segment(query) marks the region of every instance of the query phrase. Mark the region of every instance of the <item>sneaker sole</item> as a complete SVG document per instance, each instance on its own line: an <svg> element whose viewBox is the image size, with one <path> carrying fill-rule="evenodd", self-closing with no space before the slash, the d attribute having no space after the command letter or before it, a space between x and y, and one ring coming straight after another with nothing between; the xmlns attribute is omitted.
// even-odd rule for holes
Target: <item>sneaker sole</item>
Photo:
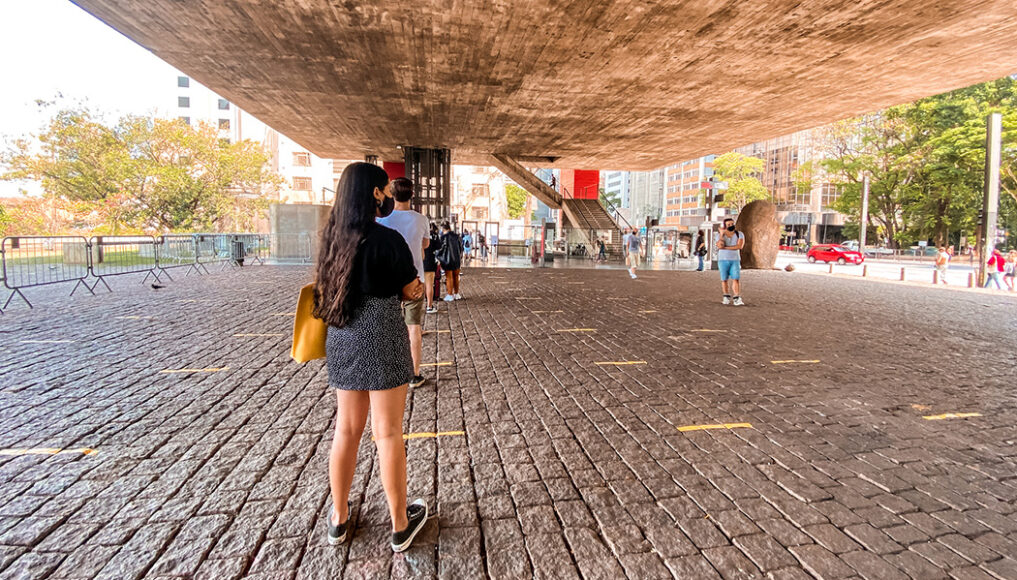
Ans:
<svg viewBox="0 0 1017 580"><path fill-rule="evenodd" d="M348 531L347 534L345 534L339 538L333 538L329 536L328 541L329 545L333 545L334 546L343 544L346 540L348 535Z"/></svg>
<svg viewBox="0 0 1017 580"><path fill-rule="evenodd" d="M422 385L426 382L426 379L419 382L415 382L411 381L409 382L409 386L414 388L418 387Z"/></svg>
<svg viewBox="0 0 1017 580"><path fill-rule="evenodd" d="M420 525L414 530L406 541L398 545L392 544L392 548L395 553L399 553L403 552L409 548L416 535L423 529L429 517L429 510L426 504L424 506L425 512Z"/></svg>

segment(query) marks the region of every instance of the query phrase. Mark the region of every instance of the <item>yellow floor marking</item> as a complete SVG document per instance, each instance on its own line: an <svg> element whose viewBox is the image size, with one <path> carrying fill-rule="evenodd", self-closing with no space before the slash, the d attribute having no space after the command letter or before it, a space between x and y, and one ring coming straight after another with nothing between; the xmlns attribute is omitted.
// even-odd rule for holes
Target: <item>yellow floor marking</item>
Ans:
<svg viewBox="0 0 1017 580"><path fill-rule="evenodd" d="M269 337L284 336L284 334L280 333L239 333L231 335L234 337Z"/></svg>
<svg viewBox="0 0 1017 580"><path fill-rule="evenodd" d="M912 404L911 406L913 409L922 411L930 409L931 407L926 405L918 404Z"/></svg>
<svg viewBox="0 0 1017 580"><path fill-rule="evenodd" d="M230 367L221 367L219 368L204 368L200 369L196 368L172 369L168 369L160 371L160 373L182 373L205 372L217 372L226 370Z"/></svg>
<svg viewBox="0 0 1017 580"><path fill-rule="evenodd" d="M723 329L694 329L689 332L694 332L711 333L715 332L720 333L724 333L728 332L727 330Z"/></svg>
<svg viewBox="0 0 1017 580"><path fill-rule="evenodd" d="M73 343L77 341L73 340L21 340L20 343L39 344L46 344L69 343Z"/></svg>
<svg viewBox="0 0 1017 580"><path fill-rule="evenodd" d="M570 329L558 329L557 332L594 332L597 330L594 328L574 328Z"/></svg>
<svg viewBox="0 0 1017 580"><path fill-rule="evenodd" d="M539 314L552 313L564 313L564 311L562 310L532 310L531 313Z"/></svg>
<svg viewBox="0 0 1017 580"><path fill-rule="evenodd" d="M448 436L461 436L465 435L465 431L446 431L444 432L425 432L404 434L403 436L404 440L423 438L432 438Z"/></svg>
<svg viewBox="0 0 1017 580"><path fill-rule="evenodd" d="M451 362L436 362L434 363L423 363L419 366L424 367L435 367L450 366L454 364Z"/></svg>
<svg viewBox="0 0 1017 580"><path fill-rule="evenodd" d="M923 416L923 419L930 420L939 420L957 418L979 417L983 414L971 412L973 413L946 413L938 415L933 415Z"/></svg>
<svg viewBox="0 0 1017 580"><path fill-rule="evenodd" d="M646 364L646 361L605 361L603 362L596 362L593 364L600 365L637 365Z"/></svg>
<svg viewBox="0 0 1017 580"><path fill-rule="evenodd" d="M607 300L626 300L629 298L623 297L608 297Z"/></svg>
<svg viewBox="0 0 1017 580"><path fill-rule="evenodd" d="M0 450L0 456L44 455L49 455L77 453L88 455L96 453L96 450L89 448L63 449L57 448L36 448L34 449L4 449Z"/></svg>
<svg viewBox="0 0 1017 580"><path fill-rule="evenodd" d="M656 310L640 310L639 313L647 314L648 313L654 313L659 312Z"/></svg>
<svg viewBox="0 0 1017 580"><path fill-rule="evenodd" d="M691 425L676 428L681 432L687 432L703 430L716 429L752 428L752 425L748 423L726 423L722 424L713 424Z"/></svg>
<svg viewBox="0 0 1017 580"><path fill-rule="evenodd" d="M820 360L772 360L770 364L811 364L820 363Z"/></svg>
<svg viewBox="0 0 1017 580"><path fill-rule="evenodd" d="M272 315L274 316L295 316L296 314L295 312L291 312L289 313L276 313Z"/></svg>

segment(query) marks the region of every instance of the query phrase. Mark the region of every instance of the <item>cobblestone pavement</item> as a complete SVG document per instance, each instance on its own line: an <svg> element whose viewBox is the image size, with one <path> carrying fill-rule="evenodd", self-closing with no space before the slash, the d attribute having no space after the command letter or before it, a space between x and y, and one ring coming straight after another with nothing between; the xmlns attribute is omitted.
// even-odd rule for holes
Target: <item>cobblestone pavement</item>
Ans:
<svg viewBox="0 0 1017 580"><path fill-rule="evenodd" d="M406 554L390 553L385 508L369 436L365 435L354 485L353 540L342 547L327 546L323 519L328 507L326 462L334 404L319 363L298 366L287 357L296 290L310 274L303 267L256 267L178 280L159 290L122 282L114 295L83 296L7 311L0 326L0 577L387 578L756 578L1017 578L1017 401L1014 360L1017 305L1007 298L777 272L746 272L746 308L720 305L716 272L645 272L637 281L613 270L467 270L463 277L464 301L445 305L426 321L425 354L431 381L413 391L407 413L408 446L410 492L427 498L438 514ZM752 426L679 431L686 426L741 423ZM62 449L55 455L15 451ZM924 419L949 413L981 415Z"/></svg>

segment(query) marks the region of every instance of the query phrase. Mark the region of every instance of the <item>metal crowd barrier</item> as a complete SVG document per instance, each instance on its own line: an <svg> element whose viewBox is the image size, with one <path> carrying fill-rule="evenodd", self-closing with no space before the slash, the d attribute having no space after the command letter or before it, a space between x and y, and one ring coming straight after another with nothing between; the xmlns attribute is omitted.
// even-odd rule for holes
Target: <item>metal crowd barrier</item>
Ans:
<svg viewBox="0 0 1017 580"><path fill-rule="evenodd" d="M112 276L145 272L145 276L141 283L146 282L151 275L159 282L158 265L158 251L156 239L150 236L99 236L90 238L90 272L97 279L92 286L93 291L101 282L109 292L113 292L104 278Z"/></svg>
<svg viewBox="0 0 1017 580"><path fill-rule="evenodd" d="M313 256L313 238L306 234L265 235L261 234L167 234L156 237L142 236L15 236L3 238L0 244L0 284L11 292L0 309L1 314L18 295L31 309L32 305L23 292L24 288L75 281L72 296L81 285L92 294L100 283L112 291L105 278L112 276L144 273L143 284L151 277L158 281L164 276L171 280L169 269L186 267L186 272L208 273L208 264L220 263L224 269L231 265L242 266L245 262L265 264L267 260L310 262Z"/></svg>
<svg viewBox="0 0 1017 580"><path fill-rule="evenodd" d="M7 308L15 296L19 296L29 307L33 307L20 289L27 287L40 286L68 282L75 282L71 295L82 285L91 293L95 294L86 280L90 270L89 243L87 239L81 236L19 236L4 238L0 247L0 267L4 286L12 291L0 311Z"/></svg>

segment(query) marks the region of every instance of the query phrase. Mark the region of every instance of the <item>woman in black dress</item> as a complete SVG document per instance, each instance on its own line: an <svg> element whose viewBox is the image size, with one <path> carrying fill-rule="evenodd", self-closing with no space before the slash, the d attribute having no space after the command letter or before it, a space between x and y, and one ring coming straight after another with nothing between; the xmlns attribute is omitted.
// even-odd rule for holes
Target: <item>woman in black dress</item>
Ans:
<svg viewBox="0 0 1017 580"><path fill-rule="evenodd" d="M344 542L348 534L348 498L353 479L359 445L370 410L374 440L378 451L380 471L392 521L392 549L398 552L406 550L427 519L428 511L425 501L419 499L407 506L406 459L402 427L408 384L413 374L408 335L400 307L400 299L417 300L423 292L408 246L399 233L374 222L376 218L390 214L394 204L387 173L376 165L358 162L344 169L329 218L322 232L316 274L314 315L328 323L326 354L329 385L337 391L337 416L329 463L332 503L328 519L328 541L334 545Z"/></svg>

